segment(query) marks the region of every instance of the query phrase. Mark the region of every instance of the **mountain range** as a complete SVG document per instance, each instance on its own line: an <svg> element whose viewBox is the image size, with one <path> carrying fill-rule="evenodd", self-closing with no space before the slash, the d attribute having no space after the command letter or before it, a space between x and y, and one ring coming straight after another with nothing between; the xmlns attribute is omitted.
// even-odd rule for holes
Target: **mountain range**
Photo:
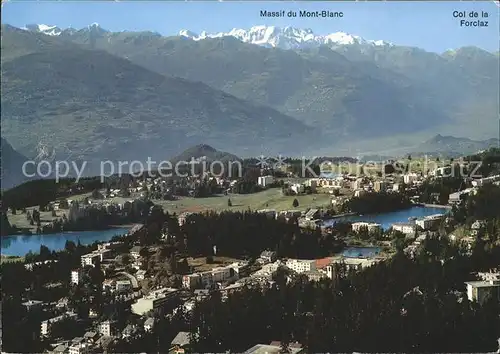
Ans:
<svg viewBox="0 0 500 354"><path fill-rule="evenodd" d="M420 149L419 144L437 133L483 139L497 131L499 55L473 47L465 47L439 54L377 40L373 41L340 32L319 36L307 29L256 26L246 30L233 30L227 33L196 34L184 29L176 36L166 37L154 32L110 32L94 23L81 29L61 29L56 26L28 25L23 29L2 24L2 132L21 153L31 156L40 140L50 141L61 155L96 160L106 159L165 158L196 144L207 144L242 156L266 154L313 154L321 148L330 150L328 156L343 149L347 144L374 150L390 146L401 147L401 142Z"/></svg>
<svg viewBox="0 0 500 354"><path fill-rule="evenodd" d="M445 154L451 156L461 156L469 154L473 154L483 150L486 150L493 147L499 147L500 145L499 139L494 138L480 141L470 139L461 137L445 136L439 134L435 136L419 145L415 150L417 152L432 154Z"/></svg>
<svg viewBox="0 0 500 354"><path fill-rule="evenodd" d="M222 32L210 34L204 31L200 35L188 30L180 30L179 35L196 41L209 38L214 38L233 37L243 42L268 47L286 49L301 49L321 46L322 45L334 46L351 45L355 44L360 45L387 46L391 46L391 43L381 40L367 40L360 37L342 32L337 32L326 35L317 35L310 29L300 29L288 26L282 28L274 26L253 26L249 30L239 29L234 29L228 32Z"/></svg>

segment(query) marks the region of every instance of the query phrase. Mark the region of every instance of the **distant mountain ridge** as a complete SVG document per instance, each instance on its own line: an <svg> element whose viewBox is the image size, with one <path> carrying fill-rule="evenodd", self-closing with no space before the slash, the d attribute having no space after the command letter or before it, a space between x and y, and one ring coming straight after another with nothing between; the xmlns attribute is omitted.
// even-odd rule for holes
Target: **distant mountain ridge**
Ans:
<svg viewBox="0 0 500 354"><path fill-rule="evenodd" d="M391 46L391 43L381 40L367 40L355 35L348 34L343 32L337 32L326 35L317 35L310 29L301 29L288 26L284 27L270 26L254 26L247 30L235 28L228 32L222 32L209 34L205 31L198 35L191 31L187 30L180 30L179 35L196 41L211 38L233 37L243 42L253 44L269 47L285 49L301 49L313 47L318 47L322 45L332 46L357 44L358 45Z"/></svg>
<svg viewBox="0 0 500 354"><path fill-rule="evenodd" d="M227 162L232 162L241 161L241 158L235 155L228 152L220 151L216 149L209 145L203 144L199 144L185 150L180 154L171 159L172 164L184 162L188 163L192 161L204 161L210 163L216 161L224 163Z"/></svg>
<svg viewBox="0 0 500 354"><path fill-rule="evenodd" d="M492 147L499 147L499 139L494 138L480 141L462 137L446 136L438 134L437 135L424 142L414 149L414 151L429 153L444 153L456 155L464 155L476 153L482 150L486 150Z"/></svg>
<svg viewBox="0 0 500 354"><path fill-rule="evenodd" d="M54 137L53 142L64 142L75 150L116 155L119 151L136 150L149 139L154 152L161 148L168 157L201 142L244 156L281 153L314 155L319 146L328 154L351 147L365 153L386 155L383 148L390 139L411 145L437 131L451 135L482 139L497 131L499 56L471 46L440 54L432 53L421 49L395 45L378 45L361 39L336 41L350 44L310 46L285 50L278 48L282 39L315 37L306 30L282 28L267 39L277 39L276 46L250 44L269 28L256 31L250 42L224 35L214 38L205 33L203 41L186 38L201 36L186 32L180 36L165 37L155 32L111 32L95 24L81 29L64 29L59 32L52 26L37 26L28 31L2 24L2 62L7 79L7 95L2 95L2 105L14 115L2 121L3 132L21 153L30 154L41 131ZM170 82L192 82L165 100L184 109L165 111L158 93L148 91L153 74ZM140 81L139 89L120 87L120 76L132 77L119 58L126 61L130 70L143 73L148 79ZM72 50L82 54L84 59L76 61L86 75L78 82ZM42 122L66 122L59 131L51 124L35 127L38 118ZM14 69L21 62L26 71L33 73L31 87L22 71ZM182 129L171 128L167 123L172 120L181 124ZM78 141L75 132L81 133L87 142ZM45 70L58 80L50 82ZM69 91L76 102L66 99ZM139 96L146 103L138 105ZM407 137L417 137L409 144ZM62 69L53 72L58 64ZM113 146L106 145L114 138Z"/></svg>

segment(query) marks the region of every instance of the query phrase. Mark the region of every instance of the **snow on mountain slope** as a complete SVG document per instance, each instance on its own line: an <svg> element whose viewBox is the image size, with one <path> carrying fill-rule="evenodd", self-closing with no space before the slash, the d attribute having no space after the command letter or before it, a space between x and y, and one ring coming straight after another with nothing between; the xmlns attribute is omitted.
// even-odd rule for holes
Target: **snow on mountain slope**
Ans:
<svg viewBox="0 0 500 354"><path fill-rule="evenodd" d="M37 32L52 36L57 36L61 34L62 33L61 29L56 26L50 26L43 24L31 24L27 25L23 28L22 29L34 32Z"/></svg>
<svg viewBox="0 0 500 354"><path fill-rule="evenodd" d="M209 38L234 37L244 42L269 47L275 47L283 49L298 49L312 47L316 47L322 45L336 46L343 45L351 45L353 44L379 46L392 45L391 43L379 40L376 41L364 39L358 36L352 35L342 32L337 32L326 35L315 35L311 29L300 29L292 27L258 26L253 26L249 30L239 29L234 29L227 33L222 32L211 34L204 31L198 35L188 30L181 30L178 35L197 41Z"/></svg>
<svg viewBox="0 0 500 354"><path fill-rule="evenodd" d="M58 36L62 34L73 34L78 31L73 28L69 28L62 30L56 26L51 26L43 24L29 24L22 28L23 30L40 33L51 36ZM79 31L84 31L99 32L104 33L108 31L102 29L98 23L92 23Z"/></svg>

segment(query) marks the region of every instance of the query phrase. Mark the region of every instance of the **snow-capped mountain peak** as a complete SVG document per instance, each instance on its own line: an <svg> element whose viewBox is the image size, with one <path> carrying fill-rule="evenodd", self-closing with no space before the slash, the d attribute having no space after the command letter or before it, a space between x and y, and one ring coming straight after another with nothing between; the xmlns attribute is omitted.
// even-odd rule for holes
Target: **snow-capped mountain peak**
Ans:
<svg viewBox="0 0 500 354"><path fill-rule="evenodd" d="M40 33L51 36L58 36L62 34L72 34L78 31L73 28L68 28L63 30L56 26L51 26L43 24L29 24L22 28L22 29L27 31ZM79 31L87 31L92 32L103 33L108 32L97 23L92 23Z"/></svg>
<svg viewBox="0 0 500 354"><path fill-rule="evenodd" d="M43 24L28 24L23 28L21 29L27 30L33 32L44 33L42 34L53 36L57 36L61 34L61 29L56 26L52 26Z"/></svg>
<svg viewBox="0 0 500 354"><path fill-rule="evenodd" d="M233 37L243 42L270 47L275 47L283 49L298 49L323 45L335 46L359 44L362 45L383 46L392 44L385 41L379 40L367 40L360 37L342 32L337 32L326 35L315 35L311 29L300 29L292 27L260 26L255 26L247 30L235 28L228 32L222 32L210 34L204 31L197 35L193 32L188 30L181 30L178 35L197 41L209 38Z"/></svg>

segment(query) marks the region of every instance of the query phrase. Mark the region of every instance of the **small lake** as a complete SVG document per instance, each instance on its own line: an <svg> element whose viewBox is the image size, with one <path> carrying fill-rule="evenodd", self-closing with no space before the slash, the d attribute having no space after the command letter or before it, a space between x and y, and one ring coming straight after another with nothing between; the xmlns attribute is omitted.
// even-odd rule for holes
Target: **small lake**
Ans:
<svg viewBox="0 0 500 354"><path fill-rule="evenodd" d="M79 240L81 244L86 245L94 243L96 241L110 241L114 236L126 234L130 228L111 228L113 229L94 231L83 231L67 232L39 235L40 234L28 235L12 235L1 237L1 253L4 255L19 256L23 256L30 251L34 253L38 253L41 245L47 246L51 251L64 249L66 241L73 241L76 245Z"/></svg>
<svg viewBox="0 0 500 354"><path fill-rule="evenodd" d="M377 214L355 215L336 218L324 221L324 226L328 226L340 221L349 222L371 222L380 224L384 230L390 228L392 224L400 222L408 222L410 217L419 219L429 215L442 214L448 213L449 209L437 207L431 207L415 206L410 208L386 213Z"/></svg>
<svg viewBox="0 0 500 354"><path fill-rule="evenodd" d="M381 249L378 247L348 247L342 251L341 255L348 258L372 258L379 254Z"/></svg>

